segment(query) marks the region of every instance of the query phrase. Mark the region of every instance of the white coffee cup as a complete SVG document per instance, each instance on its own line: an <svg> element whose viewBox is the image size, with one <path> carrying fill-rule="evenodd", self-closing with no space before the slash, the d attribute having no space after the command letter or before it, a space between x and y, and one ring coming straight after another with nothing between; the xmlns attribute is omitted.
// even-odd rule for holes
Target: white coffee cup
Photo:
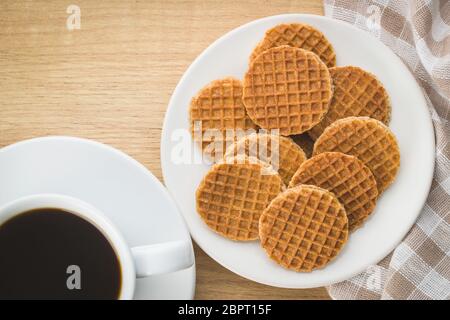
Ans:
<svg viewBox="0 0 450 320"><path fill-rule="evenodd" d="M84 219L97 227L110 242L117 256L121 266L121 280L122 278L121 290L118 298L122 300L128 300L133 298L135 287L136 279L169 272L185 269L192 266L194 262L192 251L192 246L190 241L175 241L141 246L130 248L121 234L111 221L100 211L91 205L85 202L75 198L63 195L53 194L39 194L24 197L13 201L0 208L0 226L4 223L17 215L31 210L43 208L53 208L60 209L78 216Z"/></svg>

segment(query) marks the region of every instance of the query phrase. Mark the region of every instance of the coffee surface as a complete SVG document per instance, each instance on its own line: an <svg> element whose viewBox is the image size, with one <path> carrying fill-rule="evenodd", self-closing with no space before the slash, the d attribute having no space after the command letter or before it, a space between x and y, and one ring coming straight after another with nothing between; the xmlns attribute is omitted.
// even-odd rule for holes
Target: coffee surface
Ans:
<svg viewBox="0 0 450 320"><path fill-rule="evenodd" d="M108 240L99 229L89 222L74 214L58 209L49 209L43 208L22 213L3 223L0 227L0 299L116 299L120 296L121 284L121 267L115 251Z"/></svg>

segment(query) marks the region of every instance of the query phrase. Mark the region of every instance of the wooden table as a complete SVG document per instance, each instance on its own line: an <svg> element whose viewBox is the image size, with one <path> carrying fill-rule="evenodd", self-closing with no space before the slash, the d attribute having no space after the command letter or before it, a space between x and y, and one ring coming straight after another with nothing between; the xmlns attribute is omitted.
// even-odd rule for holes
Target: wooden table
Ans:
<svg viewBox="0 0 450 320"><path fill-rule="evenodd" d="M193 59L213 41L230 30L254 19L281 13L308 13L323 14L321 0L237 1L233 0L177 1L160 0L156 1L93 1L84 0L62 1L40 1L0 0L0 147L28 138L49 135L70 135L94 139L118 148L137 159L161 179L159 148L162 123L168 100L181 76ZM295 290L279 289L257 284L242 278L223 268L196 247L198 273L196 299L328 299L325 289ZM69 31L65 24L69 15L66 11L69 4L76 4L81 10L81 29Z"/></svg>

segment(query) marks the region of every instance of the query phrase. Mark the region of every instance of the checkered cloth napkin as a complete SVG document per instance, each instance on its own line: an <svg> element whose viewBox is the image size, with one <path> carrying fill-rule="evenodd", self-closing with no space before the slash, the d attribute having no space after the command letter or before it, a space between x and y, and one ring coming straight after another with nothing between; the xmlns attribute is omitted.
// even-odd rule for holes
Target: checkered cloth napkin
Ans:
<svg viewBox="0 0 450 320"><path fill-rule="evenodd" d="M371 33L392 49L410 69L423 89L427 99L436 134L436 163L433 183L430 194L418 220L408 234L393 252L376 266L372 266L362 273L346 281L331 286L327 289L332 298L337 299L450 299L450 110L450 1L446 0L324 0L325 16L345 21Z"/></svg>

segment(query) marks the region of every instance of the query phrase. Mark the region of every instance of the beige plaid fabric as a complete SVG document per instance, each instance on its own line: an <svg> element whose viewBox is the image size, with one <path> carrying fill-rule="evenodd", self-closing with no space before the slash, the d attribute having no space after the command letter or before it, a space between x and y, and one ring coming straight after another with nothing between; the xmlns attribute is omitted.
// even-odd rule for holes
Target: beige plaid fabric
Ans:
<svg viewBox="0 0 450 320"><path fill-rule="evenodd" d="M418 220L409 233L393 252L376 266L371 267L363 273L341 283L330 286L327 290L334 299L450 299L450 110L450 0L367 0L363 1L343 0L325 0L325 15L337 19L345 21L371 33L377 37L397 54L411 70L426 94L435 129L437 146L435 174L430 194Z"/></svg>

